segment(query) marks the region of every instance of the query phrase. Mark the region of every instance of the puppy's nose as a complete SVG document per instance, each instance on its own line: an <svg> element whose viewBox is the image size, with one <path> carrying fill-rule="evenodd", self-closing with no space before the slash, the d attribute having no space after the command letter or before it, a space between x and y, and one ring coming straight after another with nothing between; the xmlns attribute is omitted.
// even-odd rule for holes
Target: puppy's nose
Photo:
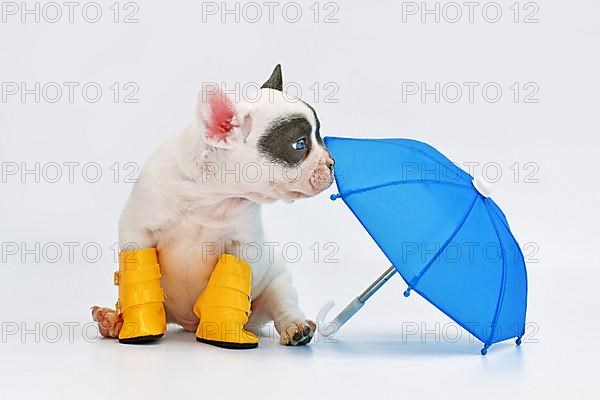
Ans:
<svg viewBox="0 0 600 400"><path fill-rule="evenodd" d="M326 159L326 164L330 171L333 171L334 161L331 157L328 157L327 161Z"/></svg>

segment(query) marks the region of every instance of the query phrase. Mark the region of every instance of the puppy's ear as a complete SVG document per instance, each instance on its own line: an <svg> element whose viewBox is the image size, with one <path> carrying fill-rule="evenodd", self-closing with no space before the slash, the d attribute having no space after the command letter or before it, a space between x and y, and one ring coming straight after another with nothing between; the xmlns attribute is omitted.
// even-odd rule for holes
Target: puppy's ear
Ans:
<svg viewBox="0 0 600 400"><path fill-rule="evenodd" d="M250 132L252 120L251 115L248 113L241 115L234 101L217 87L215 84L204 84L198 96L197 107L197 117L201 126L204 128L205 141L210 145L214 147L229 149L234 147L246 138Z"/></svg>
<svg viewBox="0 0 600 400"><path fill-rule="evenodd" d="M268 88L280 91L283 91L283 80L281 66L280 64L277 64L268 80L260 88Z"/></svg>

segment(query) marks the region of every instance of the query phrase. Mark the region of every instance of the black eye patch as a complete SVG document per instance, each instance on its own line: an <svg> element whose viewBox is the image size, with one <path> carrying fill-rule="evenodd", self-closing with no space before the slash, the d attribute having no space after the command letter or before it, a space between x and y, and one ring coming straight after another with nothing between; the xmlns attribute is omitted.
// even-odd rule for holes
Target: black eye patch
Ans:
<svg viewBox="0 0 600 400"><path fill-rule="evenodd" d="M323 146L323 141L320 135L320 120L319 120L315 110L311 105L305 102L303 102L312 112L315 118L316 123L316 127L315 134L317 143L318 143Z"/></svg>
<svg viewBox="0 0 600 400"><path fill-rule="evenodd" d="M296 165L304 159L310 150L311 146L311 140L310 140L312 128L309 121L302 115L298 114L281 118L273 122L259 140L258 145L259 152L272 162L276 162L290 167ZM300 139L305 139L304 146L295 145Z"/></svg>

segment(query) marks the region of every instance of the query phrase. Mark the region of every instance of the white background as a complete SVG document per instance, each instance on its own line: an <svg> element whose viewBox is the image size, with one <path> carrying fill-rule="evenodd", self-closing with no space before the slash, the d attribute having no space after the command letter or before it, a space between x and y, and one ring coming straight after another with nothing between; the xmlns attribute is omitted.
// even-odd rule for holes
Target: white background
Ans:
<svg viewBox="0 0 600 400"><path fill-rule="evenodd" d="M62 18L54 24L55 10L40 6L40 22L32 15L13 14L5 1L0 26L0 76L4 96L0 105L0 158L4 174L0 186L0 241L3 245L0 285L0 378L3 398L106 398L110 397L265 398L304 398L339 395L352 398L452 398L591 397L598 394L594 371L599 354L597 342L598 226L597 156L600 132L598 58L600 5L593 1L519 3L519 22L514 23L514 2L501 0L502 18L494 24L495 8L476 7L469 23L468 8L461 3L462 19L452 24L456 9L440 6L441 17L403 14L403 2L302 2L284 12L285 1L276 5L270 22L267 6L261 5L262 16L256 23L256 9L238 5L238 14L225 14L219 1L216 15L207 15L207 2L139 2L134 24L121 21L135 8L122 2L117 24L111 1L98 1L103 15L96 24L83 19L81 2L69 23L68 8L62 4ZM528 333L520 349L509 342L494 345L486 358L479 355L480 344L463 331L458 341L449 320L417 295L403 298L404 283L395 276L337 336L337 343L315 343L303 348L286 348L265 337L256 351L230 352L195 343L193 335L173 329L158 346L128 347L108 340L96 341L88 307L114 304L116 292L111 282L118 216L133 184L125 182L125 162L140 165L166 137L192 121L196 93L203 81L223 83L228 91L265 80L277 62L283 65L284 76L320 114L323 135L362 137L409 137L431 143L460 165L476 161L494 181L498 165L502 173L492 195L504 210L521 245L527 245L529 284ZM290 205L279 204L264 207L265 226L271 240L299 245L303 253L299 261L290 264L305 312L314 317L325 300L336 299L339 307L361 291L389 265L386 260L344 205L323 195ZM452 91L435 103L434 95L402 97L408 82L425 83L429 89L449 83L478 82L472 103L464 86L461 100L451 103ZM54 81L63 87L63 98L51 104L55 92L42 93L38 104L32 95L6 94L13 84L34 88L37 81L41 87ZM91 81L103 89L102 97L95 104L84 99L80 88ZM491 82L503 90L498 102L486 101L480 88ZM128 81L137 86L136 103L123 102ZM336 245L335 263L325 261L325 244ZM537 88L536 103L525 103L526 85ZM79 83L69 103L66 82ZM116 104L110 87L117 81L121 91ZM52 163L61 165L62 178L51 184L56 172ZM65 163L77 162L71 183ZM522 22L537 6L536 23ZM38 162L40 175L22 173L24 168L35 169ZM521 89L518 99L510 88L516 81ZM99 166L103 176L94 184L95 167ZM297 7L303 12L298 22L292 23ZM75 242L72 259L66 243ZM313 243L321 249L315 263Z"/></svg>

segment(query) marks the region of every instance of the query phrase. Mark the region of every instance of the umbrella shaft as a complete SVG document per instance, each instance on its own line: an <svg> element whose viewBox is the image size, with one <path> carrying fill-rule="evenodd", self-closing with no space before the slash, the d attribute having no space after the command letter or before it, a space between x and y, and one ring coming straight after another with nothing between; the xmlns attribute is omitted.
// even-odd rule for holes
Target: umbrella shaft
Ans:
<svg viewBox="0 0 600 400"><path fill-rule="evenodd" d="M388 269L375 281L362 293L358 296L358 300L363 303L365 302L377 291L396 273L396 269L393 265Z"/></svg>

